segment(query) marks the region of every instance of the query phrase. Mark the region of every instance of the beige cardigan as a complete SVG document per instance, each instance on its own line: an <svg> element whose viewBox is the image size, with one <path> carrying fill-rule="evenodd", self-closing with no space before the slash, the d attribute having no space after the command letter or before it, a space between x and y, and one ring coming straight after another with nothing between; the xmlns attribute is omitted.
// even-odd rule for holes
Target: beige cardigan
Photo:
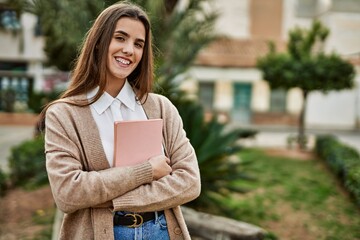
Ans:
<svg viewBox="0 0 360 240"><path fill-rule="evenodd" d="M191 239L179 206L200 196L200 178L198 165L195 153L183 129L182 121L177 110L167 98L154 94L149 94L147 101L143 106L148 118L164 118L163 139L166 155L171 159L172 174L153 182L151 165L147 162L133 167L119 168L110 168L104 152L97 127L89 107L79 107L64 103L56 103L47 110L46 115L45 148L47 170L53 195L58 208L65 213L60 235L60 239L100 239L109 240L114 239L113 233L112 212L119 210L141 212L164 210L167 221L169 234L171 239Z"/></svg>

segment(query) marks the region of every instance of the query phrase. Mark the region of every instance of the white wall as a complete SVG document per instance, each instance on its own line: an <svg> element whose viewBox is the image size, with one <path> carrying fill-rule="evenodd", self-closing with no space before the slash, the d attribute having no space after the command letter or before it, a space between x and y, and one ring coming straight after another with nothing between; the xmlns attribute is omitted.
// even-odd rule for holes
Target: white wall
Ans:
<svg viewBox="0 0 360 240"><path fill-rule="evenodd" d="M356 53L360 54L360 13L342 13L339 12L335 13L331 13L327 20L327 24L330 30L330 34L327 40L326 48L327 52L335 51L339 54L345 56Z"/></svg>
<svg viewBox="0 0 360 240"><path fill-rule="evenodd" d="M0 46L0 59L5 60L12 60L17 61L24 60L41 61L45 60L45 55L43 51L44 43L44 39L41 37L34 37L34 28L36 24L36 16L28 13L23 13L20 20L22 27L21 32L16 33L1 31L0 34L1 43Z"/></svg>
<svg viewBox="0 0 360 240"><path fill-rule="evenodd" d="M326 95L319 92L315 92L310 94L308 101L308 106L307 110L306 117L307 126L324 127L349 128L353 128L355 125L355 120L356 110L355 105L356 97L355 90L349 90L345 91L335 92L334 91L327 94Z"/></svg>
<svg viewBox="0 0 360 240"><path fill-rule="evenodd" d="M251 0L214 0L214 5L215 9L219 12L220 16L215 26L215 31L220 34L221 34L235 38L250 38L250 17L249 15L250 11L249 9Z"/></svg>
<svg viewBox="0 0 360 240"><path fill-rule="evenodd" d="M0 37L1 41L0 48L0 61L16 61L27 62L27 73L34 77L34 90L38 91L42 90L43 84L43 63L46 59L45 54L43 50L44 45L44 41L43 37L35 36L34 33L34 29L36 25L37 17L29 13L25 13L21 15L20 22L22 27L20 32L15 33L7 31L8 32L2 31L0 33Z"/></svg>
<svg viewBox="0 0 360 240"><path fill-rule="evenodd" d="M224 68L208 67L194 66L196 67L192 67L189 71L190 76L191 76L200 81L205 81L222 79L227 80L243 82L248 82L259 81L261 78L261 73L259 70L252 68Z"/></svg>
<svg viewBox="0 0 360 240"><path fill-rule="evenodd" d="M258 112L266 112L269 110L270 106L270 101L269 103L270 95L270 89L269 85L266 81L262 80L261 80L254 82L252 91L251 108L253 111Z"/></svg>

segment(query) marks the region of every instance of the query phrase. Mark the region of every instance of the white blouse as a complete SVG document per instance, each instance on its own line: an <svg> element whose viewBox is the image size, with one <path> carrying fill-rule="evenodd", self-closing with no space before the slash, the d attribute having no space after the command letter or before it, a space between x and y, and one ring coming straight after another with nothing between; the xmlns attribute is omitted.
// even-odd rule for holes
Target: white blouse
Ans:
<svg viewBox="0 0 360 240"><path fill-rule="evenodd" d="M143 120L148 119L141 104L136 100L136 96L130 84L126 80L125 84L117 96L114 98L106 92L100 97L97 101L90 105L93 118L94 118L96 123L99 130L101 141L108 161L111 167L113 166L114 146L114 122L124 120ZM95 96L99 89L98 87L88 93L86 98L90 99Z"/></svg>

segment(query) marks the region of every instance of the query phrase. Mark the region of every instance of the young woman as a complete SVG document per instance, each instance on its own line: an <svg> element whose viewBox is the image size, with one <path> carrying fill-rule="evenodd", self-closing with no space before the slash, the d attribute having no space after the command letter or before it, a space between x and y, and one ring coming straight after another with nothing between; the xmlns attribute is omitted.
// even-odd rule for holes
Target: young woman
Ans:
<svg viewBox="0 0 360 240"><path fill-rule="evenodd" d="M200 194L200 176L196 156L183 128L182 121L176 109L169 100L162 96L151 93L153 77L153 60L150 23L146 14L140 7L129 3L118 3L107 8L100 14L87 34L72 74L70 85L60 99L49 104L44 111L45 115L45 140L46 166L54 198L58 208L65 213L59 239L190 239L188 231L179 206L194 199ZM129 167L113 167L114 140L113 121L163 118L163 144L164 154L151 158L143 163ZM142 146L137 146L141 152Z"/></svg>

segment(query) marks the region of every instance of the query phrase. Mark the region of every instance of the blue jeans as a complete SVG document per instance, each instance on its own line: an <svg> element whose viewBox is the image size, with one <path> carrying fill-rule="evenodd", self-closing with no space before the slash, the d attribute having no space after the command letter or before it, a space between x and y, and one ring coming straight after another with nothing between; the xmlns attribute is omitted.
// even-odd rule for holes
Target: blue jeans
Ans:
<svg viewBox="0 0 360 240"><path fill-rule="evenodd" d="M114 236L115 240L169 240L169 237L165 215L163 214L158 216L156 212L156 216L154 220L150 220L143 223L140 227L134 228L130 228L126 226L114 226Z"/></svg>

